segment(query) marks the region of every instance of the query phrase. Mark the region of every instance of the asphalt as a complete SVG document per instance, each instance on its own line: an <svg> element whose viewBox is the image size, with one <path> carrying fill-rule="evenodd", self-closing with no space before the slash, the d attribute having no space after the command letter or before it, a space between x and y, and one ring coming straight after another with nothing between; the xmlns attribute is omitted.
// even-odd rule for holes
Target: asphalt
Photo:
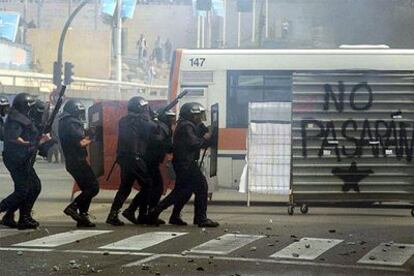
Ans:
<svg viewBox="0 0 414 276"><path fill-rule="evenodd" d="M204 229L191 225L194 207L190 203L184 208L183 219L191 224L185 227L166 225L155 227L127 224L121 228L104 224L114 192L102 191L89 210L97 224L96 230L109 232L50 247L46 244L41 243L36 246L17 245L23 242L31 242L39 238L49 238L56 234L67 235L77 229L73 221L61 212L70 199L72 186L72 180L61 164L50 164L40 161L36 166L43 183L42 193L35 207L34 217L42 224L38 230L30 231L11 230L0 226L0 275L163 275L380 275L414 275L414 253L405 250L414 250L414 219L408 209L356 208L327 208L311 207L308 214L304 215L297 212L292 216L288 216L284 199L273 198L277 204L273 206L268 198L257 196L257 205L247 207L241 199L239 204L220 204L216 199L222 196L224 202L230 201L237 202L239 196L245 197L234 192L224 191L215 192L208 210L209 217L220 222L220 227L213 229ZM289 258L271 256L306 238L340 242L313 259L302 259L302 253L294 254ZM260 237L222 254L204 253L195 253L194 248L208 242L221 242L223 235ZM128 249L105 249L101 247L145 234L150 235L156 233L173 233L171 239L140 249L137 242L126 242ZM378 264L363 263L359 261L366 256L381 261L381 258L370 256L371 252L381 244L396 245L398 252L385 252L384 262ZM5 169L0 165L0 198L12 190L12 183ZM171 210L166 210L160 217L168 221ZM396 258L402 263L394 264L385 262ZM235 242L228 245L230 248L236 246ZM406 251L406 260L402 257Z"/></svg>

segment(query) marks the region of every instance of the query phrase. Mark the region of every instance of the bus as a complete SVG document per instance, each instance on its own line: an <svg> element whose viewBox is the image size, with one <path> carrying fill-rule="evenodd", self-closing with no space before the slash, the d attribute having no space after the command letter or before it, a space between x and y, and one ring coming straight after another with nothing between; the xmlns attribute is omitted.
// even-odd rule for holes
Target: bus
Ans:
<svg viewBox="0 0 414 276"><path fill-rule="evenodd" d="M218 186L222 188L237 189L245 162L246 148L246 138L248 126L248 106L250 102L292 102L296 100L296 117L301 116L300 106L306 106L307 101L313 102L315 106L322 107L324 99L328 99L331 110L341 105L340 93L342 78L349 83L363 83L367 81L376 82L372 85L383 91L378 94L378 110L371 110L375 112L389 108L400 109L411 108L414 100L411 78L405 85L404 94L408 101L390 97L381 85L381 78L388 89L394 89L414 71L414 50L400 49L355 48L353 49L285 49L177 49L174 54L171 66L169 89L170 100L184 90L188 90L188 95L179 101L180 106L186 102L198 102L207 107L219 102L219 123L220 129L218 159ZM352 90L355 107L363 107L366 96L358 94L357 90ZM332 115L338 120L343 120L356 113L357 109ZM293 125L292 133L300 134L300 123ZM331 95L327 92L326 85L332 85ZM293 150L293 155L302 153L302 149ZM389 114L381 114L380 118L389 118ZM327 160L336 161L335 156L331 155ZM390 74L397 79L390 80ZM408 110L409 116L412 120L412 114ZM319 98L311 98L317 94ZM305 168L307 164L299 164ZM311 77L311 83L306 79ZM316 150L308 147L309 151ZM361 109L360 114L366 111ZM317 179L312 182L318 183Z"/></svg>

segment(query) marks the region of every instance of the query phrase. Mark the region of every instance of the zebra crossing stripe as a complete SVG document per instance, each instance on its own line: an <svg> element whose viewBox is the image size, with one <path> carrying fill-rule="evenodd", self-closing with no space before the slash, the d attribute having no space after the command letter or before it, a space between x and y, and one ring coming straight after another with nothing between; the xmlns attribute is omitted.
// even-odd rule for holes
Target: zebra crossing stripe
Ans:
<svg viewBox="0 0 414 276"><path fill-rule="evenodd" d="M414 254L414 244L387 243L382 243L373 249L359 260L358 263L361 264L389 265L392 266L401 266L409 260Z"/></svg>
<svg viewBox="0 0 414 276"><path fill-rule="evenodd" d="M272 258L300 259L305 260L314 260L328 250L342 242L344 240L330 239L308 238L303 238L299 241L293 243L279 251L275 253L270 256Z"/></svg>
<svg viewBox="0 0 414 276"><path fill-rule="evenodd" d="M187 232L150 232L142 234L133 236L123 240L116 242L100 247L100 249L117 250L133 250L137 251L142 250L146 248L154 246L165 241L179 237L187 234Z"/></svg>
<svg viewBox="0 0 414 276"><path fill-rule="evenodd" d="M196 247L192 248L189 252L193 253L210 254L214 254L223 255L228 254L246 245L264 237L263 235L256 235L234 234L225 234L213 240L211 240Z"/></svg>
<svg viewBox="0 0 414 276"><path fill-rule="evenodd" d="M12 245L14 246L33 247L44 247L49 248L56 247L67 244L72 243L76 241L103 234L113 232L110 230L74 230L76 231L71 231L52 235L37 239Z"/></svg>

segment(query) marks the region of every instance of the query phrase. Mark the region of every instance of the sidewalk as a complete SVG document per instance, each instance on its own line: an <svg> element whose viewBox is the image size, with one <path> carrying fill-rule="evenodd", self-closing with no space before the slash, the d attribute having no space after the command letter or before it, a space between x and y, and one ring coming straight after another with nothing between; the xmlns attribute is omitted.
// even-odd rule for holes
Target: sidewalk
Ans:
<svg viewBox="0 0 414 276"><path fill-rule="evenodd" d="M62 202L66 203L70 201L72 193L73 181L72 177L66 172L63 164L48 163L43 160L37 160L35 167L37 172L42 182L42 191L39 197L38 201L55 202ZM247 203L247 194L240 193L236 190L224 189L219 189L218 191L214 191L210 204L217 204L224 205L228 204L245 206ZM266 205L273 204L286 204L288 201L288 195L273 195L251 194L251 202L254 204L261 204ZM0 160L0 198L4 198L5 196L13 191L13 183L10 176L3 163ZM97 197L94 200L94 202L101 203L111 203L115 195L116 191L112 190L101 190ZM135 192L135 189L131 194L129 198L132 198Z"/></svg>

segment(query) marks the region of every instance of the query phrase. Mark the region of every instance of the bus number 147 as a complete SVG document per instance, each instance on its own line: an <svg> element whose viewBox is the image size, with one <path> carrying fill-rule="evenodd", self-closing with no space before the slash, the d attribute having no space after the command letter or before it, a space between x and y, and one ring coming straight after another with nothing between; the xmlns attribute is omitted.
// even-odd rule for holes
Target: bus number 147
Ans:
<svg viewBox="0 0 414 276"><path fill-rule="evenodd" d="M191 67L203 67L204 63L206 59L207 58L192 58L191 57L190 62Z"/></svg>

